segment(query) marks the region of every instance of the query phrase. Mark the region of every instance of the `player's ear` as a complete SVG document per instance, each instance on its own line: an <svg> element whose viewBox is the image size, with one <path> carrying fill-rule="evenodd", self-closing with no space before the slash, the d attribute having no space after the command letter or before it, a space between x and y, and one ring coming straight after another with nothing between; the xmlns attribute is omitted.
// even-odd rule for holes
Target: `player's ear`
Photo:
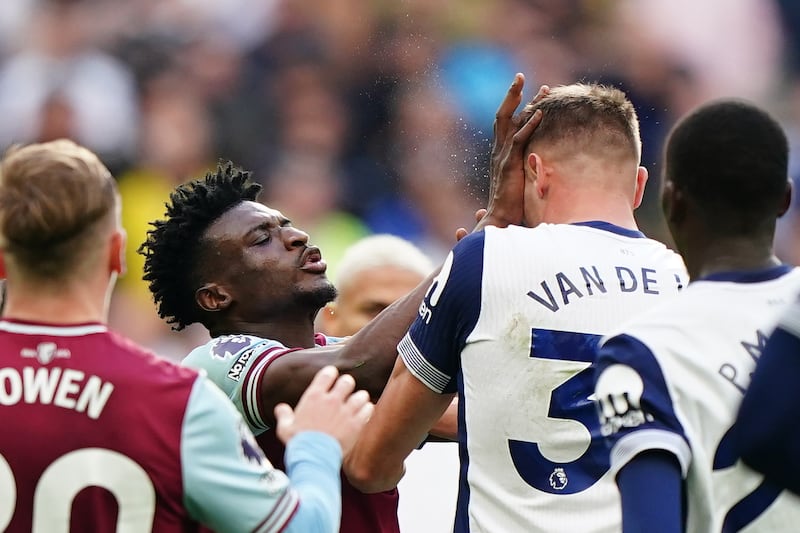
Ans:
<svg viewBox="0 0 800 533"><path fill-rule="evenodd" d="M224 287L215 283L207 283L195 291L195 299L197 303L203 310L211 312L223 310L227 308L232 301L232 297Z"/></svg>
<svg viewBox="0 0 800 533"><path fill-rule="evenodd" d="M109 255L109 271L121 275L125 273L126 269L125 248L126 250L127 235L124 229L118 227L112 234Z"/></svg>
<svg viewBox="0 0 800 533"><path fill-rule="evenodd" d="M788 210L790 206L793 192L793 186L791 178L787 179L786 188L781 203L779 207L778 216L779 217L783 216Z"/></svg>
<svg viewBox="0 0 800 533"><path fill-rule="evenodd" d="M526 179L525 188L526 192L530 186L531 192L535 192L537 198L542 199L546 193L549 186L549 175L545 170L541 156L533 151L528 156L526 162L526 170L525 175Z"/></svg>
<svg viewBox="0 0 800 533"><path fill-rule="evenodd" d="M336 312L336 301L330 302L322 309L317 318L319 325L319 329L329 335L336 336L337 334L335 333L339 316Z"/></svg>
<svg viewBox="0 0 800 533"><path fill-rule="evenodd" d="M662 210L666 220L670 227L681 224L686 216L686 200L685 196L681 190L675 187L674 182L668 179L664 183L661 196Z"/></svg>
<svg viewBox="0 0 800 533"><path fill-rule="evenodd" d="M637 209L641 204L642 201L646 183L649 175L647 170L644 166L639 166L637 172L636 179L633 202L633 209Z"/></svg>

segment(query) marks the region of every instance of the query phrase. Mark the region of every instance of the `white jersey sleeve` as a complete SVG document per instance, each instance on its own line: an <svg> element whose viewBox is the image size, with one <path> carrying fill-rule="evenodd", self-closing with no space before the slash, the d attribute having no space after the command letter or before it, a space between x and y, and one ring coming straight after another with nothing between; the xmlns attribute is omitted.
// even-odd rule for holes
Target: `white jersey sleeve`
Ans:
<svg viewBox="0 0 800 533"><path fill-rule="evenodd" d="M438 275L433 281L419 309L419 315L399 344L398 351L409 371L427 386L439 394L456 392L456 381L460 368L461 351L479 316L481 301L481 279L483 259L484 233L480 232L463 238L446 259Z"/></svg>
<svg viewBox="0 0 800 533"><path fill-rule="evenodd" d="M597 364L598 379L595 391L601 423L601 434L607 438L612 450L611 459L611 471L614 475L632 459L643 451L660 449L674 454L681 465L682 475L686 477L692 456L684 429L674 410L674 404L661 367L650 348L637 338L627 335L617 335L606 341L599 353Z"/></svg>
<svg viewBox="0 0 800 533"><path fill-rule="evenodd" d="M184 504L193 518L217 531L294 532L333 532L338 530L341 511L341 495L340 482L341 450L336 440L325 434L308 432L300 434L290 441L286 454L288 475L273 468L260 449L240 416L218 388L201 375L196 382L188 402L182 430L181 455L184 484Z"/></svg>
<svg viewBox="0 0 800 533"><path fill-rule="evenodd" d="M595 394L602 433L611 451L611 470L616 473L640 453L650 450L665 451L674 455L680 463L686 487L686 527L688 532L725 531L793 531L800 519L800 500L772 485L741 461L734 429L735 417L755 366L781 312L789 305L800 286L800 270L780 266L751 273L722 273L692 282L681 296L633 319L604 341L598 355Z"/></svg>

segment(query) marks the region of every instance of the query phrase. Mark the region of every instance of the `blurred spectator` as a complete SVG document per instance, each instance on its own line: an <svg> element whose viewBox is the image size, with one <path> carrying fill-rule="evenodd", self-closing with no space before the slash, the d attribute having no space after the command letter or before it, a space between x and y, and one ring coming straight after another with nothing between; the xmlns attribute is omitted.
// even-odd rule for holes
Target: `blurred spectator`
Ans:
<svg viewBox="0 0 800 533"><path fill-rule="evenodd" d="M138 119L136 90L133 77L128 67L97 47L88 28L92 25L90 2L51 1L38 3L24 30L28 46L13 54L0 68L0 113L5 118L0 124L0 145L7 146L13 143L43 140L42 134L43 116L49 103L58 102L59 108L69 114L69 122L62 124L68 127L71 138L100 154L112 170L122 162L134 158Z"/></svg>
<svg viewBox="0 0 800 533"><path fill-rule="evenodd" d="M450 247L453 227L468 224L486 181L485 148L494 111L495 84L517 70L530 73L529 86L600 80L624 87L636 106L642 125L643 161L650 171L650 182L637 217L645 232L669 243L658 206L660 169L656 165L666 131L683 111L712 96L743 96L774 111L794 139L800 139L800 99L800 11L793 0L494 0L340 0L324 3L305 0L3 0L0 5L0 145L68 136L98 152L125 187L131 219L150 219L135 210L160 212L164 191L223 157L255 170L275 205L304 218L333 261L344 246L370 231L390 232L413 240L435 259ZM795 208L780 223L777 248L786 260L800 257L799 219ZM128 278L138 277L138 258L132 257ZM136 308L146 316L155 316L153 305ZM131 230L131 247L141 236L141 230ZM131 281L121 283L121 299Z"/></svg>
<svg viewBox="0 0 800 533"><path fill-rule="evenodd" d="M395 234L413 242L435 261L442 260L453 244L453 229L460 226L469 227L478 202L474 195L470 195L469 178L475 166L475 150L464 136L453 101L445 96L448 90L424 78L417 84L408 84L396 102L391 154L391 161L399 177L398 189L376 202L366 211L365 220L373 232Z"/></svg>
<svg viewBox="0 0 800 533"><path fill-rule="evenodd" d="M144 259L136 250L144 242L150 221L163 218L166 203L173 188L188 179L201 176L214 165L211 137L211 125L208 110L195 92L172 75L165 75L151 81L144 96L139 159L136 166L118 176L119 188L122 199L122 223L128 234L128 245L126 254L127 272L119 281L112 305L111 317L125 335L144 345L165 355L180 359L192 348L208 338L202 328L191 328L187 331L171 333L169 327L156 315L150 292L142 279Z"/></svg>

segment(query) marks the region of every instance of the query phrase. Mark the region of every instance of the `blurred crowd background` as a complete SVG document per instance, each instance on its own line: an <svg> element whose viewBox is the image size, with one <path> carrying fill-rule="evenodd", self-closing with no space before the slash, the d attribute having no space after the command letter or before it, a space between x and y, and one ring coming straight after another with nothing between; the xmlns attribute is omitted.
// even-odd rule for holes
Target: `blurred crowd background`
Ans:
<svg viewBox="0 0 800 533"><path fill-rule="evenodd" d="M526 97L531 98L540 84L559 85L582 80L612 83L626 90L638 109L650 182L638 219L645 232L670 244L658 203L661 142L676 119L692 107L711 98L732 96L750 99L772 111L788 131L793 147L800 146L800 2L793 0L107 0L1 0L0 13L0 146L69 137L98 152L117 178L123 195L124 224L129 234L128 274L122 278L112 300L112 325L136 340L176 359L205 338L201 327L175 333L160 321L141 275L142 259L136 253L150 221L161 217L171 187L213 169L219 159L231 159L264 185L263 202L281 210L321 248L333 275L343 248L363 236L377 232L397 234L419 245L436 262L453 246L455 227L469 226L486 193L488 155L494 112L516 71L527 74ZM777 245L782 259L800 265L800 197L796 208L783 220ZM800 156L793 149L792 172L800 190Z"/></svg>

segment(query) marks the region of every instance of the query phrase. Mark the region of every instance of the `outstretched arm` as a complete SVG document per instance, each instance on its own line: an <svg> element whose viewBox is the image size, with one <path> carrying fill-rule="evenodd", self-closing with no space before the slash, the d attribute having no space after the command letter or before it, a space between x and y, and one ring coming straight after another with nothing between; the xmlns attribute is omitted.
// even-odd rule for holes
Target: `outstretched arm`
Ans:
<svg viewBox="0 0 800 533"><path fill-rule="evenodd" d="M279 402L295 403L315 372L327 364L334 364L340 371L353 375L358 387L367 390L374 400L379 397L392 370L396 357L396 346L419 312L421 302L438 271L432 274L413 291L387 308L345 343L340 345L296 351L289 357L281 357L269 366L261 381L261 413L269 420L272 407ZM490 192L487 208L472 231L480 231L489 224L500 227L521 223L523 216L523 191L524 185L523 152L528 140L541 119L541 114L532 114L524 110L515 118L514 113L521 102L524 76L517 74L497 112L490 178ZM535 97L540 99L548 92L544 86Z"/></svg>

